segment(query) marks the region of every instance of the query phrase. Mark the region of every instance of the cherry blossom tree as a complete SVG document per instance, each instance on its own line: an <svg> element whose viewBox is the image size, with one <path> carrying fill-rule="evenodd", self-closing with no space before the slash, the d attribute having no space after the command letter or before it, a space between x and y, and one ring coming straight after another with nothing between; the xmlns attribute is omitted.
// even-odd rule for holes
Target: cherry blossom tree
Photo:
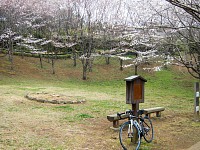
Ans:
<svg viewBox="0 0 200 150"><path fill-rule="evenodd" d="M187 68L189 73L195 78L200 79L200 26L200 1L198 0L165 0L174 6L173 9L173 18L168 15L169 16L166 16L169 21L169 25L174 29L174 32L168 37L167 42L167 48L170 53L174 56L179 56L174 58L181 63Z"/></svg>
<svg viewBox="0 0 200 150"><path fill-rule="evenodd" d="M199 22L200 22L200 1L198 0L165 0L168 2L173 5L182 9L189 14Z"/></svg>

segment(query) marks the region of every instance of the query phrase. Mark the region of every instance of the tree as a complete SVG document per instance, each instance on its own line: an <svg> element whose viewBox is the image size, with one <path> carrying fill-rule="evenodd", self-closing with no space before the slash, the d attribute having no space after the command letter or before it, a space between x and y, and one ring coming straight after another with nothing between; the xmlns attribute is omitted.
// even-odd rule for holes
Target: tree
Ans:
<svg viewBox="0 0 200 150"><path fill-rule="evenodd" d="M194 18L199 22L200 22L200 0L190 0L192 1L188 0L165 0L168 2L175 6L176 6L182 9L192 16Z"/></svg>
<svg viewBox="0 0 200 150"><path fill-rule="evenodd" d="M82 63L83 67L83 80L86 80L87 78L87 70L89 69L89 65L93 62L90 61L93 61L91 56L93 48L92 45L92 41L93 37L91 29L92 29L91 26L91 15L92 15L90 10L86 8L86 13L88 17L87 24L86 23L87 30L86 28L87 32L87 36L85 37L83 36L81 37L82 41L82 46L83 54L81 58ZM83 27L82 30L83 32Z"/></svg>
<svg viewBox="0 0 200 150"><path fill-rule="evenodd" d="M168 52L174 56L179 56L174 58L181 63L187 68L189 73L195 78L200 79L200 1L198 0L165 0L176 7L180 8L177 11L174 7L173 17L174 15L176 19L176 21L167 16L170 26L174 28L174 32L168 36L167 41L168 45L167 43ZM177 12L184 9L185 13L182 10L181 13Z"/></svg>

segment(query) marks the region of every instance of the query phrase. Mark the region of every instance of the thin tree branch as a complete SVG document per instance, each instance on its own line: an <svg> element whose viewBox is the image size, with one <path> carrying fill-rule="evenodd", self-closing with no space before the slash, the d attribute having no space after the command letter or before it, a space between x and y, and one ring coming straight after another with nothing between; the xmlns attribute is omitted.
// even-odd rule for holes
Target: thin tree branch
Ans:
<svg viewBox="0 0 200 150"><path fill-rule="evenodd" d="M183 9L184 10L189 14L195 18L199 23L200 21L200 11L199 10L189 6L183 3L182 3L178 0L165 0L168 2L175 6L176 6Z"/></svg>

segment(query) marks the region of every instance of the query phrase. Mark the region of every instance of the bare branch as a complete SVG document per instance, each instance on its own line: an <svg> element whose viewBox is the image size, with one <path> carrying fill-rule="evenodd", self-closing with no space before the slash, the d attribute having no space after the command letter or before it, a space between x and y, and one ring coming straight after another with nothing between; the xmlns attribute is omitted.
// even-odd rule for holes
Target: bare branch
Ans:
<svg viewBox="0 0 200 150"><path fill-rule="evenodd" d="M199 22L200 22L200 10L190 6L186 4L182 3L178 0L165 0L168 2L175 6L176 6L183 9L184 10L193 17Z"/></svg>

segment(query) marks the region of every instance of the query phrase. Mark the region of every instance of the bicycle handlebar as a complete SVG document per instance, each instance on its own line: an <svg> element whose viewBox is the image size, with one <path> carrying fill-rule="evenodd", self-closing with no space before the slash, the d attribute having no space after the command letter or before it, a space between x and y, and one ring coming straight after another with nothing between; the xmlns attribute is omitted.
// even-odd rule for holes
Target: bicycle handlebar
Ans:
<svg viewBox="0 0 200 150"><path fill-rule="evenodd" d="M117 113L117 116L119 116L121 120L121 116L121 115L126 114L134 115L132 114L134 114L134 110L126 110L125 112L121 113ZM144 114L144 110L142 109L143 110L139 110L137 111L138 115L140 115Z"/></svg>
<svg viewBox="0 0 200 150"><path fill-rule="evenodd" d="M122 120L121 115L125 113L117 113L117 116L119 116L120 120L121 118Z"/></svg>
<svg viewBox="0 0 200 150"><path fill-rule="evenodd" d="M144 110L142 109L137 111L138 115L140 115L144 114Z"/></svg>
<svg viewBox="0 0 200 150"><path fill-rule="evenodd" d="M121 113L117 113L117 117L118 115L120 119L122 119L121 116L121 115L126 114L134 115L133 114L134 111L130 110L126 110L126 111Z"/></svg>

